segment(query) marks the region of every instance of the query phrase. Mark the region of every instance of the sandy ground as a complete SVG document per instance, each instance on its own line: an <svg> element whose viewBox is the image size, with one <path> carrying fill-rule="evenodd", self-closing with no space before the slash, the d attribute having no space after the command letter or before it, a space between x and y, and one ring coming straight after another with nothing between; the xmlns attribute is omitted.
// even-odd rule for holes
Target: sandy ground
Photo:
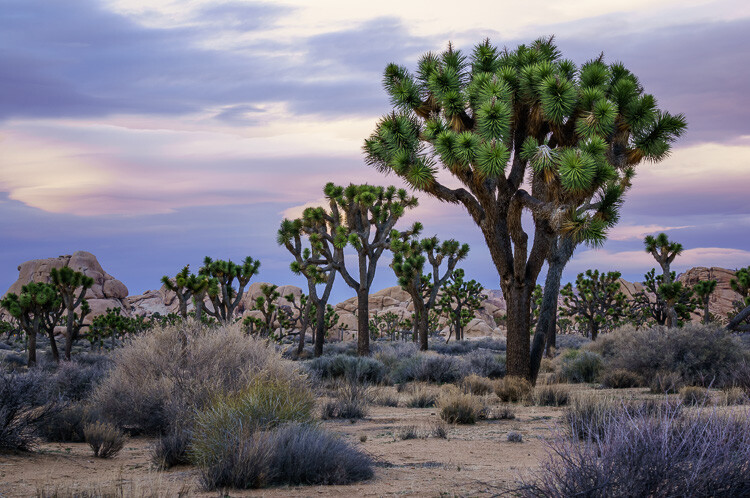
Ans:
<svg viewBox="0 0 750 498"><path fill-rule="evenodd" d="M546 455L545 439L549 439L556 424L560 421L564 409L515 405L516 420L481 421L474 425L448 425L448 439L434 438L401 440L397 436L400 427L412 425L426 429L440 422L436 408L415 409L372 406L367 418L353 423L347 420L322 422L325 428L339 434L374 457L378 463L373 480L346 486L306 486L273 488L254 491L228 491L229 496L473 496L495 495L508 490L520 476L535 468ZM93 458L90 448L85 443L42 444L32 453L0 456L0 496L217 496L216 492L207 493L200 489L194 467L183 467L160 472L151 465L149 453L153 439L136 438L130 440L116 457L106 460ZM521 443L507 442L507 434L511 431L520 432L525 440Z"/></svg>

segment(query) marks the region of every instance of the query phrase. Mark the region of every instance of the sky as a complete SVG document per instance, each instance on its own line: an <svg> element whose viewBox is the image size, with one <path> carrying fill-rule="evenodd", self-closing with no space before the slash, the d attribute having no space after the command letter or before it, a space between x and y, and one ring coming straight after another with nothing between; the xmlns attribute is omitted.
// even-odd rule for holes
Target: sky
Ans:
<svg viewBox="0 0 750 498"><path fill-rule="evenodd" d="M17 266L24 261L87 250L134 295L159 287L161 275L173 275L188 263L196 272L204 256L239 261L248 255L262 262L257 281L305 286L289 269L290 256L274 241L279 221L323 200L322 189L327 181L402 185L396 176L384 176L365 164L360 148L380 117L391 109L380 78L389 61L413 68L423 52L444 50L449 41L467 53L484 38L510 48L553 33L563 56L580 64L603 53L607 62L622 61L657 99L661 108L687 116L688 132L676 143L670 157L657 165L642 163L618 223L601 249L579 248L563 275L566 281L587 268L621 271L628 280L637 280L656 263L643 249L642 237L663 231L686 248L672 267L679 272L695 266L743 267L750 265L750 39L750 3L742 1L566 1L360 2L329 0L272 2L180 0L0 0L0 293L18 278ZM468 242L472 249L462 266L488 289L500 286L480 232L461 207L442 204L420 194L420 205L401 222L423 221L426 234ZM396 285L387 256L381 261L373 289ZM336 302L355 295L339 280L332 298Z"/></svg>

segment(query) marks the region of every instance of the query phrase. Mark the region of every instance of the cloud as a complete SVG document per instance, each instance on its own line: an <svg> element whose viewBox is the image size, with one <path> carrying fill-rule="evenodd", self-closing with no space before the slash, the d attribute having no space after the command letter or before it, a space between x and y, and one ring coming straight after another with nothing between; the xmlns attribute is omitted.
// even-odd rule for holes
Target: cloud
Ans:
<svg viewBox="0 0 750 498"><path fill-rule="evenodd" d="M652 224L650 225L618 225L611 229L608 235L608 240L622 241L627 240L643 240L644 237L649 234L654 234L658 232L665 232L671 230L677 230L691 227L690 225L680 226L665 226Z"/></svg>

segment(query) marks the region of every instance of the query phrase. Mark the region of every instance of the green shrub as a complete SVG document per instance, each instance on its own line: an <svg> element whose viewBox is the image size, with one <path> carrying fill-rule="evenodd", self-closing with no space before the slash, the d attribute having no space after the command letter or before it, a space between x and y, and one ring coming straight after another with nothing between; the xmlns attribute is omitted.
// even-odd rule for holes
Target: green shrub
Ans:
<svg viewBox="0 0 750 498"><path fill-rule="evenodd" d="M287 422L295 422L308 423L314 420L313 413L315 402L311 392L307 388L282 379L257 379L241 391L217 397L211 405L197 413L195 419L190 453L192 461L202 467L210 465L217 460L227 447L236 447L254 431L271 428Z"/></svg>
<svg viewBox="0 0 750 498"><path fill-rule="evenodd" d="M87 424L83 429L85 440L93 450L94 457L101 458L109 458L115 456L123 448L127 438L124 432L114 425L107 423L96 422L91 424Z"/></svg>
<svg viewBox="0 0 750 498"><path fill-rule="evenodd" d="M562 380L573 383L590 383L595 382L602 368L603 363L602 358L599 354L588 351L574 350L568 350L560 356L560 376Z"/></svg>

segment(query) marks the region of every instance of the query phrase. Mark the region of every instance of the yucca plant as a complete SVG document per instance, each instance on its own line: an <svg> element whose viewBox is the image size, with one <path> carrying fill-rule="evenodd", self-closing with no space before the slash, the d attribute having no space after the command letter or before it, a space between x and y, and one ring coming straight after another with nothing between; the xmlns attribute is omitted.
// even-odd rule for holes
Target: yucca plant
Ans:
<svg viewBox="0 0 750 498"><path fill-rule="evenodd" d="M436 236L421 239L417 237L422 228L421 224L416 224L413 232L393 233L391 239L391 249L393 253L393 261L391 266L398 279L398 283L411 297L414 304L414 326L421 350L426 351L428 347L429 325L429 313L435 307L440 289L452 275L457 263L466 257L469 251L469 244L461 244L452 238L441 243ZM432 270L428 274L423 273L428 262ZM440 267L445 261L446 267L440 276Z"/></svg>
<svg viewBox="0 0 750 498"><path fill-rule="evenodd" d="M675 304L683 291L682 284L674 282L674 273L670 271L671 264L677 256L681 254L684 249L681 243L670 241L666 233L661 233L655 237L650 235L645 237L644 242L646 252L650 253L656 260L659 264L662 270L662 279L657 292L657 299L664 299L666 314L666 323L668 327L673 327L677 326L677 312L675 308Z"/></svg>
<svg viewBox="0 0 750 498"><path fill-rule="evenodd" d="M734 316L730 316L730 321L727 327L729 330L740 331L746 331L750 330L750 266L737 271L734 278L730 281L731 288L742 296L741 300L735 303L737 312Z"/></svg>
<svg viewBox="0 0 750 498"><path fill-rule="evenodd" d="M209 257L205 257L203 266L199 269L199 275L206 277L208 282L200 286L201 292L194 293L194 304L202 303L203 295L209 296L213 309L203 308L206 314L216 319L223 324L230 323L233 319L234 312L242 298L245 287L251 278L257 274L259 270L260 262L249 256L239 265L231 261L215 260ZM234 288L234 280L237 280L237 289ZM205 293L202 291L205 285Z"/></svg>
<svg viewBox="0 0 750 498"><path fill-rule="evenodd" d="M699 281L693 286L693 290L703 306L703 310L704 314L703 319L703 323L709 323L711 319L710 309L709 308L710 296L716 290L717 280L708 280L706 281Z"/></svg>
<svg viewBox="0 0 750 498"><path fill-rule="evenodd" d="M65 318L66 340L64 353L66 360L70 360L73 342L79 337L85 316L89 314L91 310L85 298L86 291L92 287L94 283L93 278L89 277L66 266L59 269L53 268L50 272L51 284L57 289L67 314ZM75 310L80 307L79 312Z"/></svg>
<svg viewBox="0 0 750 498"><path fill-rule="evenodd" d="M654 96L645 93L637 78L620 63L606 64L601 56L579 67L562 57L550 37L511 50L500 50L486 40L475 47L469 58L451 46L441 54L427 53L420 59L416 75L396 63L386 66L383 82L395 109L382 118L363 146L368 162L383 172L394 172L414 188L446 202L463 205L484 234L508 307L508 374L533 379L529 337L530 300L540 271L558 237L570 238L573 248L583 240L601 241L615 220L623 192L629 187L635 166L644 160L659 161L668 155L671 143L685 129L685 118L658 110ZM529 249L528 236L521 222L524 209L533 214L533 244ZM438 177L438 165L462 184L454 189ZM545 321L550 322L550 308L544 308Z"/></svg>
<svg viewBox="0 0 750 498"><path fill-rule="evenodd" d="M392 232L396 223L404 214L406 210L418 206L416 197L409 195L406 190L379 186L351 184L345 187L329 183L324 188L324 193L329 205L328 209L321 207L311 207L304 210L302 218L295 226L309 238L314 256L310 262L317 270L307 269L314 274L334 270L340 274L348 286L355 290L358 300L358 355L364 356L369 355L369 293L381 255L390 245ZM357 272L348 270L345 260L345 249L349 245L357 255ZM322 318L315 323L323 323Z"/></svg>
<svg viewBox="0 0 750 498"><path fill-rule="evenodd" d="M294 260L290 265L292 272L298 275L302 275L307 279L309 293L304 316L307 318L314 307L314 324L315 330L313 334L314 346L314 354L317 358L322 355L326 331L327 305L335 280L336 272L330 263L324 264L321 260L321 256L312 243L309 248L303 246L302 238L310 236L301 229L306 221L302 218L292 220L286 219L282 220L277 235L277 243L284 246L293 256ZM304 348L305 332L305 326L302 327L297 353L301 354ZM318 292L317 285L324 285L322 293Z"/></svg>
<svg viewBox="0 0 750 498"><path fill-rule="evenodd" d="M175 277L163 276L161 280L165 287L177 296L179 308L179 313L182 318L186 319L188 315L188 304L192 297L196 310L196 316L198 320L202 320L203 300L209 287L215 287L217 282L211 279L206 275L196 275L191 273L187 264Z"/></svg>

